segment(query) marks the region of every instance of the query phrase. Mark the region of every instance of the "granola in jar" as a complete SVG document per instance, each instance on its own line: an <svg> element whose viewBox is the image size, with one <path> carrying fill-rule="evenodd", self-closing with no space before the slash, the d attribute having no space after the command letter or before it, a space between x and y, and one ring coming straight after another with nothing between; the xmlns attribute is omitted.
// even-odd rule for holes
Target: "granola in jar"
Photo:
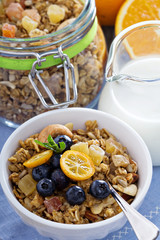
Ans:
<svg viewBox="0 0 160 240"><path fill-rule="evenodd" d="M20 124L34 116L47 110L40 100L31 83L28 77L35 59L36 53L41 54L56 50L60 46L71 56L70 61L74 66L75 80L77 86L78 100L70 106L77 106L84 107L86 106L93 107L102 87L104 76L104 70L106 58L106 45L104 36L100 26L96 24L94 3L88 0L84 1L80 0L51 0L47 1L37 0L2 0L3 6L2 13L0 17L0 109L0 116L17 124ZM57 64L51 64L53 57L49 59L47 64L43 66L44 62L41 63L41 71L40 76L55 98L55 102L60 103L66 101L66 89L64 77L64 68L57 68ZM34 81L45 101L51 103L48 95L44 90L42 85L36 77ZM69 86L71 98L73 97L73 85L70 71L69 74ZM27 55L29 53L35 53L34 56ZM22 53L26 55L22 57Z"/></svg>
<svg viewBox="0 0 160 240"><path fill-rule="evenodd" d="M136 163L129 154L124 146L109 132L105 128L99 129L97 121L89 121L85 122L85 129L74 129L72 122L65 125L54 124L46 127L41 132L28 137L25 141L19 140L20 145L13 156L9 157L9 169L11 173L9 177L11 181L14 193L17 199L25 208L43 218L56 222L70 224L85 224L104 220L116 215L122 210L112 196L101 191L96 192L99 183L104 184L108 180L118 192L128 203L132 202L137 192L138 172L138 168ZM51 134L47 142L45 137ZM63 133L67 135L58 135ZM44 141L43 145L40 140ZM77 154L78 160L75 159ZM55 151L61 150L59 153Z"/></svg>

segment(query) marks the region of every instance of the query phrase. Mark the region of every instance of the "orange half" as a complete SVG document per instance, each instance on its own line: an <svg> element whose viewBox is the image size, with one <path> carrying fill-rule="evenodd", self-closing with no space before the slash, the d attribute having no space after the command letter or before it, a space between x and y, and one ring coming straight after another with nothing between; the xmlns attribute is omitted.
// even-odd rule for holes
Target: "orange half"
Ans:
<svg viewBox="0 0 160 240"><path fill-rule="evenodd" d="M158 0L126 0L121 7L116 18L115 27L115 34L118 35L121 31L130 26L136 23L144 21L153 20L159 20L160 18L160 1ZM130 55L134 57L137 56L144 56L150 54L159 54L160 52L160 33L158 29L148 28L147 28L142 31L140 31L135 34L130 35L127 39L127 43L126 46L129 51Z"/></svg>

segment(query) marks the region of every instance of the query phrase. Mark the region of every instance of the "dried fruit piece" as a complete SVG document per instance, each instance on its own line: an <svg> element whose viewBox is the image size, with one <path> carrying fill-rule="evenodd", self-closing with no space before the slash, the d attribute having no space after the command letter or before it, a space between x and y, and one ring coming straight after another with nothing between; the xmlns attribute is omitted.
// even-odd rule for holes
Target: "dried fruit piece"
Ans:
<svg viewBox="0 0 160 240"><path fill-rule="evenodd" d="M33 192L36 188L36 186L37 182L34 180L30 174L25 175L22 179L21 178L18 184L19 189L27 196L33 193Z"/></svg>
<svg viewBox="0 0 160 240"><path fill-rule="evenodd" d="M118 154L117 155L113 155L112 158L112 160L115 166L118 167L127 167L129 163L130 163L128 158L122 155Z"/></svg>
<svg viewBox="0 0 160 240"><path fill-rule="evenodd" d="M107 152L111 154L114 153L114 154L117 153L123 153L125 149L124 148L121 144L112 138L111 137L107 139L106 142L106 150L105 148L106 152Z"/></svg>
<svg viewBox="0 0 160 240"><path fill-rule="evenodd" d="M81 152L86 154L89 155L88 143L86 142L79 142L77 143L73 145L72 145L70 149L73 150Z"/></svg>
<svg viewBox="0 0 160 240"><path fill-rule="evenodd" d="M22 13L24 10L20 4L18 3L11 3L6 10L6 15L7 15L9 19L14 21L17 20L21 20L22 18Z"/></svg>
<svg viewBox="0 0 160 240"><path fill-rule="evenodd" d="M60 160L60 164L61 168L65 175L69 177L71 179L79 181L80 180L85 180L89 178L94 174L95 170L94 164L89 156L83 153L77 151L71 150L69 150L64 152Z"/></svg>
<svg viewBox="0 0 160 240"><path fill-rule="evenodd" d="M50 5L47 12L50 22L50 23L54 24L58 23L64 19L65 15L65 9L55 4L51 4L53 5Z"/></svg>
<svg viewBox="0 0 160 240"><path fill-rule="evenodd" d="M58 199L60 198L55 196L50 198L45 198L44 203L45 207L47 208L47 212L51 214L53 211L53 210L58 211L59 211L61 206L62 206L62 203L60 199Z"/></svg>
<svg viewBox="0 0 160 240"><path fill-rule="evenodd" d="M28 16L24 16L22 19L22 25L25 30L29 33L33 30L37 28L38 24L39 23L33 20L29 17Z"/></svg>
<svg viewBox="0 0 160 240"><path fill-rule="evenodd" d="M37 10L35 9L26 9L28 10L24 10L22 14L23 17L27 16L33 20L34 21L38 23L39 25L41 17Z"/></svg>
<svg viewBox="0 0 160 240"><path fill-rule="evenodd" d="M47 150L45 151L35 155L23 163L23 165L29 168L31 168L44 164L42 163L46 163L51 157L53 153L53 151L51 150Z"/></svg>
<svg viewBox="0 0 160 240"><path fill-rule="evenodd" d="M105 153L103 149L100 147L96 145L91 145L89 148L89 155L91 158L94 164L94 165L99 166L99 165L101 162Z"/></svg>
<svg viewBox="0 0 160 240"><path fill-rule="evenodd" d="M14 38L16 33L17 28L16 27L15 25L10 25L12 24L5 23L4 25L3 23L2 30L2 35L3 37Z"/></svg>

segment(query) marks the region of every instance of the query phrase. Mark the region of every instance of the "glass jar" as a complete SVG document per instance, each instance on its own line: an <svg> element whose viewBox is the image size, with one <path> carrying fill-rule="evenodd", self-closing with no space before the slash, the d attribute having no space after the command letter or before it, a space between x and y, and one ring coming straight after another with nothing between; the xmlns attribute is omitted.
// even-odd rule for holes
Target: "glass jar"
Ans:
<svg viewBox="0 0 160 240"><path fill-rule="evenodd" d="M93 108L97 102L103 85L104 77L104 69L107 55L106 44L102 30L97 21L96 14L95 2L88 0L84 1L78 0L84 3L84 8L76 19L63 28L49 34L43 36L30 38L10 38L0 37L0 121L10 126L15 127L34 116L46 111L57 108L72 106L89 107Z"/></svg>

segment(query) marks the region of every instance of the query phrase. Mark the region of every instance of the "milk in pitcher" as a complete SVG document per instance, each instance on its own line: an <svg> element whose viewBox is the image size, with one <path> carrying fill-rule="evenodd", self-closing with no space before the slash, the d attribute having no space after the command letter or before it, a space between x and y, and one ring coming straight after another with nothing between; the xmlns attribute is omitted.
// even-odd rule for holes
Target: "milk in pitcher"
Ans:
<svg viewBox="0 0 160 240"><path fill-rule="evenodd" d="M147 145L151 154L152 160L154 165L160 165L160 81L152 82L138 82L128 79L117 81L111 82L107 82L102 92L99 102L98 109L108 113L110 113L118 117L126 122L136 130L141 136ZM132 76L138 77L142 79L149 79L160 78L160 57L152 56L147 57L141 57L130 61L122 68L118 74L126 74Z"/></svg>

